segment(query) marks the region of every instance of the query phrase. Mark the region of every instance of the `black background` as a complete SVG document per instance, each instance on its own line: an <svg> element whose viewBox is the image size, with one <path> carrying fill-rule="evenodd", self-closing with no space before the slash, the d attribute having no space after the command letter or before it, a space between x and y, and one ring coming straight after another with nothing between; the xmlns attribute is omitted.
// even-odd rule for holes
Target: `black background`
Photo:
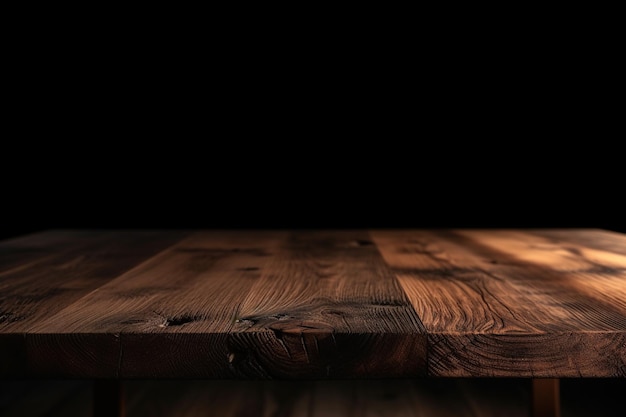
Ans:
<svg viewBox="0 0 626 417"><path fill-rule="evenodd" d="M381 106L378 96L361 104L357 100L333 105L332 100L306 102L302 99L267 109L222 108L218 105L197 110L195 102L163 108L146 100L129 105L119 98L81 109L79 101L55 111L53 104L22 119L25 133L5 143L2 153L2 198L0 204L0 236L4 238L49 228L307 228L598 227L626 233L624 202L624 156L613 140L618 123L608 115L610 104L594 108L586 100L543 103L531 97L492 104L468 103L460 108L413 106L409 112L404 101Z"/></svg>
<svg viewBox="0 0 626 417"><path fill-rule="evenodd" d="M116 36L104 26L90 34L87 27L18 36L7 82L14 91L7 97L6 125L0 150L0 239L49 228L319 228L598 227L626 233L623 204L625 159L616 141L624 135L616 102L619 71L609 41L611 27L604 25L591 36L587 27L561 32L550 21L529 30L524 24L504 35L502 28L445 34L422 29L416 34L408 27L388 34L394 42L349 32L321 38L313 30L294 37L291 32L264 31L265 36L235 36L231 33L197 34L177 43L152 31L137 33L131 23L128 34Z"/></svg>
<svg viewBox="0 0 626 417"><path fill-rule="evenodd" d="M80 153L70 157L42 155L40 160L20 159L22 166L4 174L5 182L0 228L3 238L49 228L352 228L551 227L596 227L626 232L622 199L621 165L606 150L605 165L594 168L590 160L600 158L605 152L579 152L562 160L537 148L522 152L524 142L516 145L521 149L484 154L492 145L473 151L443 139L439 146L395 143L382 137L369 143L375 146L365 152L361 148L371 146L357 140L344 151L332 148L333 143L302 141L303 150L276 145L270 151L266 142L251 146L236 141L235 145L209 151L194 146L170 147L156 155L113 146L96 160L95 153Z"/></svg>
<svg viewBox="0 0 626 417"><path fill-rule="evenodd" d="M608 101L604 105L585 96L576 101L541 102L541 98L521 96L511 87L509 100L495 103L478 102L432 108L427 102L415 106L402 101L390 102L395 95L335 103L329 97L306 100L305 89L300 99L272 107L272 102L252 110L241 107L204 106L195 102L160 108L167 100L126 103L122 98L100 96L97 89L91 93L103 102L60 102L24 115L14 140L5 142L1 153L2 195L0 203L0 237L4 238L47 228L437 228L468 227L597 227L626 233L624 202L624 156L614 139L619 127Z"/></svg>

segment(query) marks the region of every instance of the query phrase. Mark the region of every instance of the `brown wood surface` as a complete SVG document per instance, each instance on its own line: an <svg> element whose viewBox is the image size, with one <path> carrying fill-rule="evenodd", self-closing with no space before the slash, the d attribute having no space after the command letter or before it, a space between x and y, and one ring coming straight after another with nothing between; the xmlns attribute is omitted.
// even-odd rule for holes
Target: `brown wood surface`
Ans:
<svg viewBox="0 0 626 417"><path fill-rule="evenodd" d="M617 245L610 251L582 246L577 239L569 243L565 232L557 242L532 231L466 231L374 231L372 236L388 264L395 272L428 333L428 372L433 376L609 377L626 375L626 239L622 237L622 252ZM577 236L584 235L583 231L572 231Z"/></svg>
<svg viewBox="0 0 626 417"><path fill-rule="evenodd" d="M81 336L65 331L58 332L43 330L39 333L33 330L47 319L111 280L145 261L185 237L189 233L174 231L50 231L7 241L0 243L0 253L15 254L23 263L16 265L12 256L7 255L0 258L0 345L0 375L55 375L55 361L64 362L64 375L85 375L85 369L91 369L90 364L106 361L109 355L101 355L101 350L106 348L105 344L99 343L96 349L84 355L73 356L73 348L82 349L80 345ZM92 372L92 376L111 376L106 363L100 366L103 374ZM101 341L111 339L107 334L94 334L91 339ZM56 350L60 351L69 359L65 361L54 356ZM105 353L117 355L119 348ZM47 350L46 344L54 345L56 349ZM24 258L24 253L32 253L32 258ZM36 346L31 355L29 344Z"/></svg>
<svg viewBox="0 0 626 417"><path fill-rule="evenodd" d="M0 242L0 376L119 378L171 377L184 378L296 379L446 376L585 377L626 377L626 236L600 230L400 230L308 231L51 231Z"/></svg>

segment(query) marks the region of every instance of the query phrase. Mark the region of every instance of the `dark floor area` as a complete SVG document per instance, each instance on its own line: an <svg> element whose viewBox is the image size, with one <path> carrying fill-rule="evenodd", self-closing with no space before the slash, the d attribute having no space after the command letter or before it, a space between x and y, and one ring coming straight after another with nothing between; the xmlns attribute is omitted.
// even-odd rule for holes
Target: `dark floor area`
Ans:
<svg viewBox="0 0 626 417"><path fill-rule="evenodd" d="M530 382L522 379L416 379L418 380L322 381L292 382L286 381L124 381L127 416L166 417L218 416L223 417L288 417L292 416L321 417L372 417L376 416L395 417L525 417L529 415ZM92 416L92 385L91 381L1 381L0 386L0 415L4 417ZM623 415L623 396L626 391L626 379L595 379L571 380L563 379L561 383L562 417L617 417Z"/></svg>

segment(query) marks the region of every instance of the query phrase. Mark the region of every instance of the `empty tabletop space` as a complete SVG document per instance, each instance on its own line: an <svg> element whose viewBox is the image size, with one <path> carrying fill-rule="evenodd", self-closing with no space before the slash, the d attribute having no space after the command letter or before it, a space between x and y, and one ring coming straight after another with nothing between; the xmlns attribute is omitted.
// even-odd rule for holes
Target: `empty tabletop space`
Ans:
<svg viewBox="0 0 626 417"><path fill-rule="evenodd" d="M306 379L449 377L541 377L626 377L626 236L600 229L539 230L198 230L122 230L116 231L52 230L0 242L0 376L6 378L73 378Z"/></svg>

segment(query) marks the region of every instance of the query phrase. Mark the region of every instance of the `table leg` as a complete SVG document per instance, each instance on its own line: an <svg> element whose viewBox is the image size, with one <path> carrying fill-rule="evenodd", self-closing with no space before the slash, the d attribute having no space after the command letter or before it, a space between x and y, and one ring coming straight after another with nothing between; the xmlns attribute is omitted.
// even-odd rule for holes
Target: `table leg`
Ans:
<svg viewBox="0 0 626 417"><path fill-rule="evenodd" d="M542 379L536 378L532 380L532 417L560 417L560 406L559 383L559 379L550 379L552 378Z"/></svg>
<svg viewBox="0 0 626 417"><path fill-rule="evenodd" d="M94 380L93 399L93 417L123 417L124 415L123 393L120 380Z"/></svg>

